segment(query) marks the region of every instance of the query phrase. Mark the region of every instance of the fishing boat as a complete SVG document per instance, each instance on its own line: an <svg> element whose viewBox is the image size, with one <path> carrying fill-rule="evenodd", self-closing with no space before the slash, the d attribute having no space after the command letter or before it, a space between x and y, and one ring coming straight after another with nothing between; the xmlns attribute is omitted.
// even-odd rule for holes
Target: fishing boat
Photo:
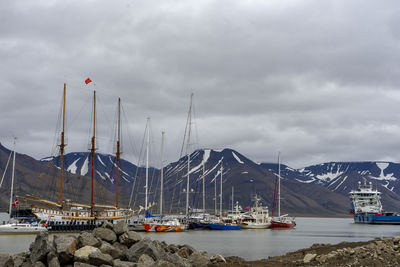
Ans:
<svg viewBox="0 0 400 267"><path fill-rule="evenodd" d="M354 218L354 222L358 224L383 224L396 225L400 224L400 212L385 212L382 207L381 200L381 193L377 189L373 190L371 182L367 183L367 182L364 178L364 183L358 182L358 186L356 190L352 190L349 194L350 196L352 209L351 212Z"/></svg>
<svg viewBox="0 0 400 267"><path fill-rule="evenodd" d="M274 203L273 207L275 207L276 201L277 199L278 209L278 217L273 217L270 227L272 229L291 229L295 227L296 225L295 218L287 216L289 215L287 214L283 215L279 214L281 213L280 206L280 198L281 200L280 193L280 178L281 180L280 171L280 152L278 155L278 166L277 181L275 190L274 195ZM276 193L277 190L277 195Z"/></svg>
<svg viewBox="0 0 400 267"><path fill-rule="evenodd" d="M118 131L116 159L116 200L115 205L111 205L99 204L94 202L94 177L95 167L94 167L96 147L95 148L96 138L96 90L93 94L93 135L91 138L91 147L90 151L91 161L91 199L89 204L78 203L63 199L63 171L64 173L63 160L64 150L66 145L65 142L66 88L66 84L64 84L62 107L62 129L60 137L61 143L59 144L60 150L60 191L59 189L60 198L58 202L44 199L40 197L29 195L22 197L29 201L39 204L43 206L31 205L32 211L40 220L47 222L49 230L56 231L74 231L89 230L94 228L105 222L117 222L123 220L127 220L132 217L134 213L131 209L119 208L118 182L119 178L120 143L120 110L121 100L118 98Z"/></svg>
<svg viewBox="0 0 400 267"><path fill-rule="evenodd" d="M35 234L42 231L47 231L47 228L36 221L30 222L21 222L17 220L12 221L10 217L9 222L3 225L0 225L0 234ZM16 138L14 138L14 147L12 152L13 156L13 162L11 182L10 198L9 207L9 214L11 217L12 211L12 207L17 205L18 199L14 200L13 195L13 191L15 171L16 145ZM8 161L4 173L5 175L6 169L7 171ZM10 155L11 158L11 152Z"/></svg>
<svg viewBox="0 0 400 267"><path fill-rule="evenodd" d="M253 207L248 211L242 214L241 215L241 224L244 230L245 229L265 229L270 227L271 225L271 219L269 215L268 207L265 207L259 206L260 197L259 199L256 194L254 198L255 206Z"/></svg>
<svg viewBox="0 0 400 267"><path fill-rule="evenodd" d="M221 161L220 174L221 172L220 181L220 214L219 212L220 218L216 221L210 221L208 225L208 227L212 230L241 230L243 226L233 221L232 218L223 218L222 215L222 184L223 178L222 180L223 174L223 168L222 163Z"/></svg>

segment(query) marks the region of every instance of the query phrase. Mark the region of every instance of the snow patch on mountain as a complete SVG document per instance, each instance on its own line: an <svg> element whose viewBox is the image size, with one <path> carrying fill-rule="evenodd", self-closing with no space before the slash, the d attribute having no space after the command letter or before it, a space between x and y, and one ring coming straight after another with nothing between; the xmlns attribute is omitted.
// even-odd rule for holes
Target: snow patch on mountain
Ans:
<svg viewBox="0 0 400 267"><path fill-rule="evenodd" d="M320 175L316 175L316 177L320 180L325 181L323 182L331 181L335 179L344 173L343 171L339 171L339 168L335 173L329 172L325 174Z"/></svg>
<svg viewBox="0 0 400 267"><path fill-rule="evenodd" d="M377 180L389 180L396 181L397 179L394 175L393 173L387 174L385 176L384 171L389 165L389 163L385 162L376 162L377 167L381 170L379 177L377 177L371 176L370 178Z"/></svg>
<svg viewBox="0 0 400 267"><path fill-rule="evenodd" d="M55 158L51 157L45 157L47 158L42 158L41 161L51 161Z"/></svg>
<svg viewBox="0 0 400 267"><path fill-rule="evenodd" d="M100 172L96 170L96 172L103 180L107 180L106 179Z"/></svg>
<svg viewBox="0 0 400 267"><path fill-rule="evenodd" d="M232 150L232 154L237 161L241 164L244 164L244 162L240 160L240 159Z"/></svg>
<svg viewBox="0 0 400 267"><path fill-rule="evenodd" d="M106 164L102 161L100 156L98 154L97 157L101 164L106 167Z"/></svg>
<svg viewBox="0 0 400 267"><path fill-rule="evenodd" d="M306 183L311 183L315 181L317 179L313 178L310 180L305 180L307 181L301 180L296 178L295 180L299 181L297 182Z"/></svg>
<svg viewBox="0 0 400 267"><path fill-rule="evenodd" d="M67 169L67 171L71 172L72 174L76 174L77 168L76 163L81 159L79 158L75 160Z"/></svg>
<svg viewBox="0 0 400 267"><path fill-rule="evenodd" d="M332 190L335 191L346 181L346 180L348 176L345 176L341 182L337 185L335 189Z"/></svg>
<svg viewBox="0 0 400 267"><path fill-rule="evenodd" d="M83 176L85 176L88 172L88 158L87 156L81 168L81 170L80 174Z"/></svg>

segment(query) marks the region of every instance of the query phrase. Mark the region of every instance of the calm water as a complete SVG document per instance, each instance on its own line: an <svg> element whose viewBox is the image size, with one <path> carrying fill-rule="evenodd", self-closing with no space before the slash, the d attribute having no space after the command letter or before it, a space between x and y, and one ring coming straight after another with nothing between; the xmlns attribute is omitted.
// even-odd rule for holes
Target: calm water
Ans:
<svg viewBox="0 0 400 267"><path fill-rule="evenodd" d="M385 226L373 225L358 225L354 224L352 219L348 218L296 218L297 224L296 229L288 230L252 230L230 231L190 231L179 233L142 233L142 235L152 239L163 240L168 243L181 244L188 244L199 250L203 250L208 252L210 256L217 253L226 256L239 256L249 260L254 260L279 255L302 248L308 247L315 243L329 243L333 244L345 241L365 241L378 238L400 235L400 226L390 225ZM34 239L35 235L0 235L0 252L16 253L28 250L30 244Z"/></svg>

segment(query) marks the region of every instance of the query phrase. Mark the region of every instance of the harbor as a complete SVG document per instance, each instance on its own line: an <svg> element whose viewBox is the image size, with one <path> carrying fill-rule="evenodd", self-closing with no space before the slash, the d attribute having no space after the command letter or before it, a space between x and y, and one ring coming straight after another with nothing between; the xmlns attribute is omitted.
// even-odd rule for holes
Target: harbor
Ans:
<svg viewBox="0 0 400 267"><path fill-rule="evenodd" d="M235 231L214 231L210 230L194 231L187 231L179 233L150 233L138 232L143 237L148 237L153 240L164 241L169 244L188 244L198 250L204 250L210 255L220 254L225 257L232 256L237 256L247 260L257 260L267 258L271 256L279 256L289 252L308 247L315 243L326 244L337 244L344 241L349 242L373 240L377 238L383 238L395 236L400 234L398 227L391 225L359 225L354 223L352 218L309 218L297 217L298 224L295 229L284 231L279 231L268 229L258 229ZM12 254L27 251L31 242L35 239L35 235L0 235L0 251ZM61 235L68 235L72 233L65 233Z"/></svg>

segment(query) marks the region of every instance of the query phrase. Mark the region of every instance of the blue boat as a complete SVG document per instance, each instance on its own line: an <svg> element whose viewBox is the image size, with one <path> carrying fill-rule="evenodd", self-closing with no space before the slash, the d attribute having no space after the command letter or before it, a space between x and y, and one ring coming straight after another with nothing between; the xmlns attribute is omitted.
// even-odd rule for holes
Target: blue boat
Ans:
<svg viewBox="0 0 400 267"><path fill-rule="evenodd" d="M354 222L358 224L384 224L393 225L400 224L400 213L388 212L383 211L381 201L381 192L372 189L372 183L364 181L364 184L358 183L358 187L356 190L352 190L349 194L350 196L352 209L351 212L354 217Z"/></svg>
<svg viewBox="0 0 400 267"><path fill-rule="evenodd" d="M209 223L203 222L194 222L190 223L191 230L192 229L199 229L197 230L206 229L210 229Z"/></svg>
<svg viewBox="0 0 400 267"><path fill-rule="evenodd" d="M209 226L211 230L241 230L242 228L242 226L237 224L233 224L219 223L210 223Z"/></svg>

